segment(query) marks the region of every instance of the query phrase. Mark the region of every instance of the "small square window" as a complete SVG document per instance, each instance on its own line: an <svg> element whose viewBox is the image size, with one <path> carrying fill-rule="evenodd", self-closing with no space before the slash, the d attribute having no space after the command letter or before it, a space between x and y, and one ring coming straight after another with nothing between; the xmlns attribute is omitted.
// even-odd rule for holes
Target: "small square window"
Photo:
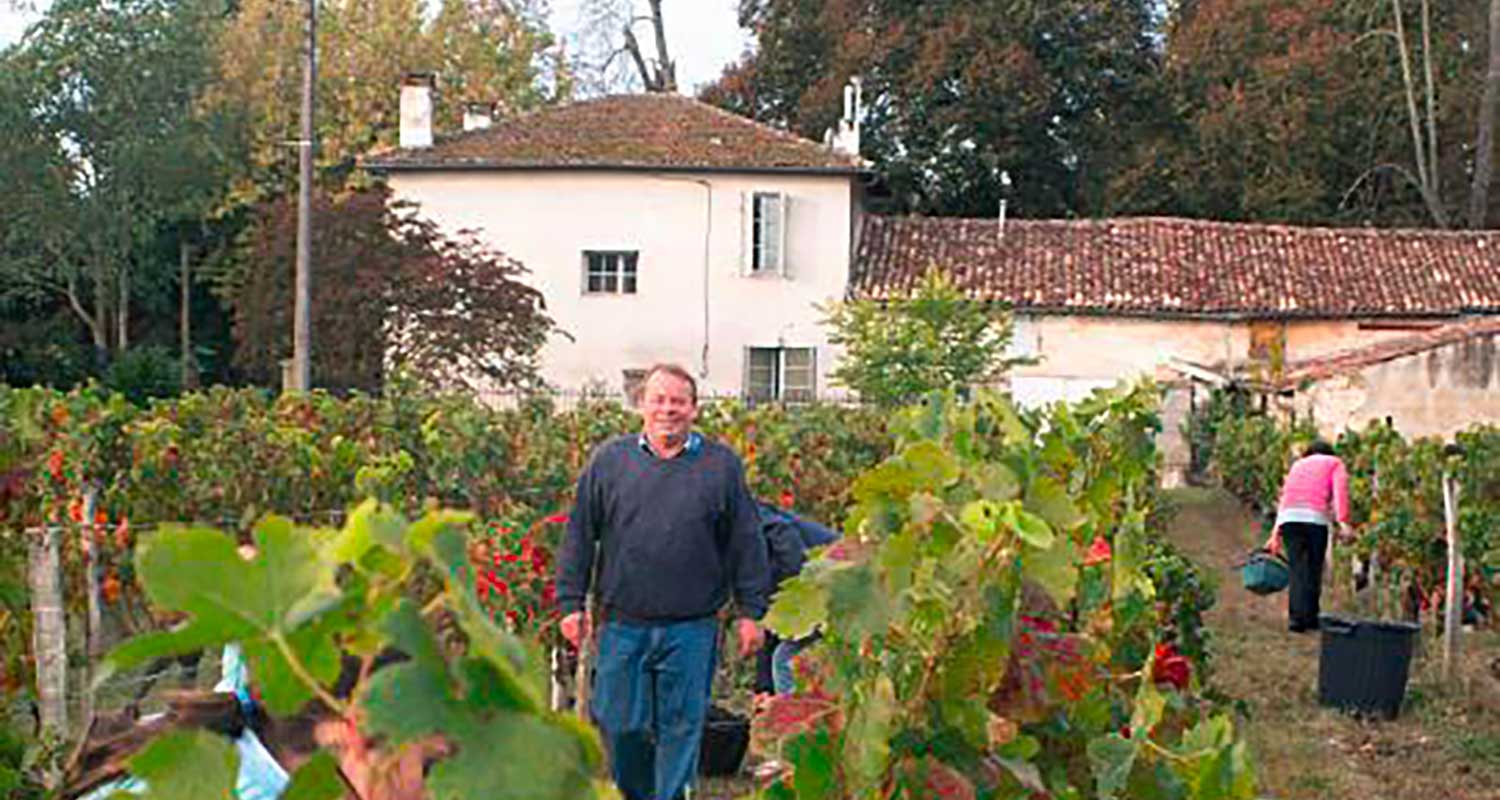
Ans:
<svg viewBox="0 0 1500 800"><path fill-rule="evenodd" d="M638 258L638 251L584 251L584 291L589 294L637 294Z"/></svg>

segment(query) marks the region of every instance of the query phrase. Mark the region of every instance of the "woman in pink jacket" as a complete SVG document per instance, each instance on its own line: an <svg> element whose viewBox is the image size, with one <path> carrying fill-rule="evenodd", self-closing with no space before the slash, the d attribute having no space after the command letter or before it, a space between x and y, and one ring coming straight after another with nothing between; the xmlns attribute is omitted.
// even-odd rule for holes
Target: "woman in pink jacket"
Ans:
<svg viewBox="0 0 1500 800"><path fill-rule="evenodd" d="M1326 441L1318 440L1308 446L1303 456L1294 462L1284 480L1275 524L1267 549L1277 553L1285 549L1290 565L1289 610L1289 630L1298 633L1317 629L1319 625L1321 582L1328 542L1333 523L1338 523L1340 535L1349 536L1349 488L1346 467Z"/></svg>

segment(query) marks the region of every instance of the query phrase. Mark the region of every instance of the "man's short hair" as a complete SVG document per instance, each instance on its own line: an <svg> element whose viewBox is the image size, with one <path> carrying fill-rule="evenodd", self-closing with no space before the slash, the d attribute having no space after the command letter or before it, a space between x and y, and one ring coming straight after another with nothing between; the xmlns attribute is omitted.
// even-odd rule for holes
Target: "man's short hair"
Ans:
<svg viewBox="0 0 1500 800"><path fill-rule="evenodd" d="M686 382L689 387L692 400L696 406L698 400L698 393L696 381L692 375L684 368L677 364L664 362L655 364L649 367L640 385L642 392L653 376L659 373L666 374Z"/></svg>

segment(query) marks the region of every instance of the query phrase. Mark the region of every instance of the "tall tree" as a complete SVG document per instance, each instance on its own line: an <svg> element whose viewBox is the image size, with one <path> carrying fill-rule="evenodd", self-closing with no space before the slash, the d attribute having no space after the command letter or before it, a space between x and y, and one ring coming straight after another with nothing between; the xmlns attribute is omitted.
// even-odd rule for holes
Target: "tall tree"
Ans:
<svg viewBox="0 0 1500 800"><path fill-rule="evenodd" d="M1463 217L1457 189L1477 180L1486 160L1481 150L1467 145L1482 124L1484 14L1473 0L1387 0L1353 3L1342 0L1195 0L1177 7L1167 29L1165 77L1178 114L1173 125L1138 146L1132 168L1121 173L1111 192L1124 210L1230 219L1331 224L1442 225Z"/></svg>
<svg viewBox="0 0 1500 800"><path fill-rule="evenodd" d="M439 0L432 15L423 0L323 0L319 5L317 151L319 167L345 174L360 154L397 142L399 81L408 72L433 72L439 78L434 121L439 133L458 131L464 104L472 102L494 103L509 112L519 112L553 100L558 86L543 83L558 55L546 30L538 0ZM244 168L237 177L235 198L252 202L287 190L296 172L295 150L285 144L298 139L302 5L281 0L242 0L218 48L222 79L209 99L212 106L239 117L246 132Z"/></svg>
<svg viewBox="0 0 1500 800"><path fill-rule="evenodd" d="M1016 184L1010 207L1029 216L1075 216L1101 213L1109 208L1105 190L1133 141L1158 123L1160 54L1155 44L1157 4L1148 0L911 0L872 3L853 0L741 0L740 23L756 35L756 50L731 67L702 96L727 108L821 139L841 114L841 89L850 76L861 76L867 101L863 121L864 154L885 178L897 208L937 214L992 215L1002 197L1001 173L1009 172Z"/></svg>
<svg viewBox="0 0 1500 800"><path fill-rule="evenodd" d="M173 269L156 246L164 226L206 207L220 184L225 152L216 143L221 129L216 118L201 112L198 100L213 74L210 48L225 6L215 0L57 0L19 46L5 53L0 137L20 144L5 156L7 184L16 187L13 201L0 210L0 230L7 231L0 266L8 279L0 293L61 298L86 328L100 354L130 346L132 302L170 284Z"/></svg>
<svg viewBox="0 0 1500 800"><path fill-rule="evenodd" d="M1485 228L1488 220L1489 194L1495 159L1495 129L1500 112L1500 0L1490 0L1487 27L1488 58L1479 110L1474 152L1476 161L1473 173L1467 217L1471 228Z"/></svg>

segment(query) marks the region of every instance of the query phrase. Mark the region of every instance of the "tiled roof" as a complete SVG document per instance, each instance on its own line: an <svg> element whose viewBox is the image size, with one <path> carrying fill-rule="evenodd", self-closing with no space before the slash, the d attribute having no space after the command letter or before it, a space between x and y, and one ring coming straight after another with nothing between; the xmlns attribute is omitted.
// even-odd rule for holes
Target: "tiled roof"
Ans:
<svg viewBox="0 0 1500 800"><path fill-rule="evenodd" d="M904 295L931 265L947 270L972 297L1012 304L1015 308L1060 313L1096 313L1264 318L1452 315L1462 312L1500 312L1500 231L1468 232L1409 230L1306 228L1162 218L1130 218L1078 221L1008 220L1001 235L997 220L869 216L863 224L850 290L853 296L879 298Z"/></svg>
<svg viewBox="0 0 1500 800"><path fill-rule="evenodd" d="M1489 317L1440 326L1427 331L1289 364L1284 371L1280 383L1282 388L1293 388L1306 382L1322 380L1333 376L1350 374L1371 366L1476 338L1500 335L1500 317Z"/></svg>
<svg viewBox="0 0 1500 800"><path fill-rule="evenodd" d="M370 169L540 169L548 168L685 169L857 173L866 166L859 160L793 134L675 93L613 96L547 108L496 122L491 128L438 137L433 147L386 150L366 157L363 164Z"/></svg>

